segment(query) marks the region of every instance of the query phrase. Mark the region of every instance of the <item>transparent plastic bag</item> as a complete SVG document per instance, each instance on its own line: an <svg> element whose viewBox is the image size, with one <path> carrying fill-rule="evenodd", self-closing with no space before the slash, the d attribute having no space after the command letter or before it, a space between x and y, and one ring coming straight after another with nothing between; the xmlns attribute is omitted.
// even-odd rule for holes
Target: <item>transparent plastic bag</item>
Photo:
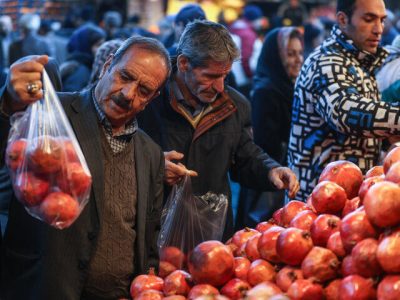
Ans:
<svg viewBox="0 0 400 300"><path fill-rule="evenodd" d="M161 221L161 230L158 239L158 245L160 257L160 273L167 262L178 269L185 269L185 263L187 254L197 245L202 242L208 240L221 240L224 231L226 215L228 207L228 199L226 195L209 192L201 196L196 196L192 194L191 181L190 176L186 176L180 183L174 186L163 209Z"/></svg>
<svg viewBox="0 0 400 300"><path fill-rule="evenodd" d="M75 135L46 71L42 73L44 98L28 106L25 112L15 113L11 119L11 128L8 141L5 160L10 172L14 191L17 198L25 207L29 214L59 229L67 228L74 222L81 212L89 199L92 179L87 164Z"/></svg>

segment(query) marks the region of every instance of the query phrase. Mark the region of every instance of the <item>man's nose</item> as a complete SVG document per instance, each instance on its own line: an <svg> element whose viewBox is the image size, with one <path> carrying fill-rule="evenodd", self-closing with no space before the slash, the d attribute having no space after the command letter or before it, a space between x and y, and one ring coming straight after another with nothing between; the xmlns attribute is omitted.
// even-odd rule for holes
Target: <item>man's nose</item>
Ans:
<svg viewBox="0 0 400 300"><path fill-rule="evenodd" d="M373 29L375 34L377 34L381 35L383 32L384 27L384 23L379 20L378 20L375 25Z"/></svg>
<svg viewBox="0 0 400 300"><path fill-rule="evenodd" d="M219 93L223 92L224 90L224 77L219 77L221 78L216 79L213 84L213 88Z"/></svg>
<svg viewBox="0 0 400 300"><path fill-rule="evenodd" d="M135 82L132 83L127 85L122 89L123 96L124 94L125 99L133 100L137 96L138 84Z"/></svg>

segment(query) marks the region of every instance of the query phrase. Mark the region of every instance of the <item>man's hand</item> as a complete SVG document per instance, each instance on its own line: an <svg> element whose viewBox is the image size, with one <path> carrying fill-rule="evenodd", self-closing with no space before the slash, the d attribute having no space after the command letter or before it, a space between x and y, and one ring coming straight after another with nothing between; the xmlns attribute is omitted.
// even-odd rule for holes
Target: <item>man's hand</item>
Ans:
<svg viewBox="0 0 400 300"><path fill-rule="evenodd" d="M9 73L9 81L7 85L7 89L4 100L5 107L9 113L13 113L19 110L23 110L28 105L43 98L42 82L41 78L44 67L44 65L48 63L48 55L43 55L41 56L32 56L27 60L15 63L11 65ZM29 91L29 86L33 86L37 89Z"/></svg>
<svg viewBox="0 0 400 300"><path fill-rule="evenodd" d="M286 167L276 167L278 168L274 168L269 172L268 177L272 184L278 189L288 189L288 194L289 198L293 199L300 188L299 183L293 171Z"/></svg>
<svg viewBox="0 0 400 300"><path fill-rule="evenodd" d="M182 179L185 175L194 176L198 176L197 172L196 172L192 170L188 170L184 165L180 163L176 163L172 162L173 160L177 161L182 159L184 155L183 154L173 150L173 151L168 152L164 152L165 160L165 166L164 181L169 185L173 185L177 183L182 180Z"/></svg>

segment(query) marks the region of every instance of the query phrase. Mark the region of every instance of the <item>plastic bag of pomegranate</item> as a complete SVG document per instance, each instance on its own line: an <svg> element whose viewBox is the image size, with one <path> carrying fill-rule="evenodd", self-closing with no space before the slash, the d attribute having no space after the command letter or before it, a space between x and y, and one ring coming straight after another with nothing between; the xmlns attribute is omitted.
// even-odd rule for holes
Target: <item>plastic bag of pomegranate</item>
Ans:
<svg viewBox="0 0 400 300"><path fill-rule="evenodd" d="M185 258L190 251L197 245L202 242L208 240L221 240L223 234L228 206L228 199L226 195L209 192L203 195L193 195L190 176L186 176L180 183L174 186L162 211L161 226L161 230L158 239L158 243L160 258L160 272L167 263L172 265L177 269L185 269Z"/></svg>
<svg viewBox="0 0 400 300"><path fill-rule="evenodd" d="M76 220L89 199L92 179L86 162L81 149L71 126L48 76L44 70L42 78L44 98L28 106L25 112L14 114L11 120L12 125L6 150L5 162L9 169L16 197L25 207L29 214L59 229L67 228Z"/></svg>

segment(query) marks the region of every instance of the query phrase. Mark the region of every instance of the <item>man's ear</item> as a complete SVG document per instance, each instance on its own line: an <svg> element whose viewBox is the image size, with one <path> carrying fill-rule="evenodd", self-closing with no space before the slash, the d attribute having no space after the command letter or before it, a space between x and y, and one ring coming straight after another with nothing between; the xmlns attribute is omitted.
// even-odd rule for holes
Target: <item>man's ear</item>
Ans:
<svg viewBox="0 0 400 300"><path fill-rule="evenodd" d="M99 79L101 79L104 75L106 71L110 68L112 60L113 60L114 56L114 54L110 54L104 64L102 68L101 72L99 76Z"/></svg>
<svg viewBox="0 0 400 300"><path fill-rule="evenodd" d="M349 23L349 19L347 15L344 12L340 11L336 14L336 19L340 29L343 31L345 31Z"/></svg>
<svg viewBox="0 0 400 300"><path fill-rule="evenodd" d="M182 54L180 54L177 58L177 67L180 72L185 72L189 70L189 65L190 63L187 57Z"/></svg>

